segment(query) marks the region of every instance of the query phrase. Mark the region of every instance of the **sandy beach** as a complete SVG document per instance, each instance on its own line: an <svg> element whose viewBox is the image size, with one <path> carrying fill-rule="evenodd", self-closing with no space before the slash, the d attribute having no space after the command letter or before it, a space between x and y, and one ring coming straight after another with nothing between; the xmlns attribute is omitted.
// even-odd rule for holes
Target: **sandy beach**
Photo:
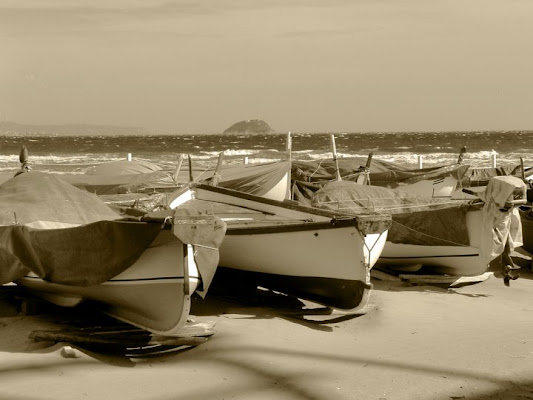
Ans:
<svg viewBox="0 0 533 400"><path fill-rule="evenodd" d="M374 279L369 311L365 315L353 317L324 313L324 308L260 288L253 295L214 289L205 299L195 298L190 318L196 322L214 322L215 335L201 345L170 354L140 358L125 357L90 351L73 346L75 358L64 358L62 350L71 343L36 342L27 337L32 330L55 328L55 322L46 315L22 313L7 291L3 289L0 316L0 363L1 399L190 399L374 399L378 400L429 399L533 399L533 273L523 268L520 278L506 287L497 272L485 281L453 288L430 285L418 285Z"/></svg>

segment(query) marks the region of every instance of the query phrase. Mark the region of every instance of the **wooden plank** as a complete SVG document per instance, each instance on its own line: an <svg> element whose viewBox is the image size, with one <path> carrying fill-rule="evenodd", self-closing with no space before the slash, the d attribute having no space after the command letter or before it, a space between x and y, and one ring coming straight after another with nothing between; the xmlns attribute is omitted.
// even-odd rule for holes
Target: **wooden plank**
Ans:
<svg viewBox="0 0 533 400"><path fill-rule="evenodd" d="M484 272L486 273L480 275L474 276L464 276L453 282L450 286L453 287L461 284L468 283L476 283L484 281L488 279L495 274L492 272Z"/></svg>
<svg viewBox="0 0 533 400"><path fill-rule="evenodd" d="M474 283L484 281L494 274L492 272L485 272L484 274L473 276L447 275L428 275L406 274L400 274L399 278L415 284L424 283L443 284L447 284L450 286L455 286L466 283Z"/></svg>
<svg viewBox="0 0 533 400"><path fill-rule="evenodd" d="M373 278L384 281L400 281L403 279L401 279L397 276L390 274L387 273L383 271L373 268L370 273Z"/></svg>
<svg viewBox="0 0 533 400"><path fill-rule="evenodd" d="M44 341L59 342L100 344L111 345L118 345L124 347L155 345L176 346L180 346L184 345L191 346L196 346L203 343L209 339L206 337L172 337L160 336L154 337L148 335L133 333L111 334L100 333L94 334L86 331L64 330L36 330L29 333L29 337L33 340L38 341Z"/></svg>

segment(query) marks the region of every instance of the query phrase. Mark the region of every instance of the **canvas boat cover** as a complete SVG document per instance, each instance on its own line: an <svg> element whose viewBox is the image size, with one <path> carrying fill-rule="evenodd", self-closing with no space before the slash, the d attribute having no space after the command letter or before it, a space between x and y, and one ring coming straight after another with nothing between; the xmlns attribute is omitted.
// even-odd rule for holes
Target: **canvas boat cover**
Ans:
<svg viewBox="0 0 533 400"><path fill-rule="evenodd" d="M4 284L21 278L31 271L44 280L67 285L84 286L100 284L119 274L133 264L165 226L164 221L173 218L173 213L169 211L167 215L146 215L141 218L125 218L113 210L95 195L76 188L55 175L31 172L19 175L0 185L0 283ZM184 232L179 237L184 243L203 244L217 249L226 229L218 229L213 231L211 236ZM218 251L212 251L210 256L197 263L201 274L204 270L214 269L218 263ZM224 226L223 221L218 221L219 225Z"/></svg>
<svg viewBox="0 0 533 400"><path fill-rule="evenodd" d="M417 169L406 168L396 164L373 159L370 166L369 173L370 181L372 185L392 188L396 188L406 184L412 184L424 180L435 180L450 176L460 181L470 166L457 164ZM292 166L292 179L298 181L310 182L329 181L336 179L336 169L335 162L331 159L326 160L312 161L293 161ZM353 181L357 181L366 164L366 159L358 157L337 158L340 175L343 180Z"/></svg>
<svg viewBox="0 0 533 400"><path fill-rule="evenodd" d="M309 205L354 215L365 213L386 213L392 215L392 225L388 233L387 240L394 243L412 244L432 246L469 245L469 239L466 224L466 212L474 206L462 202L448 201L423 197L418 197L398 189L392 189L376 186L362 185L347 181L333 181L324 185L317 190L307 192ZM309 190L311 184L307 184Z"/></svg>
<svg viewBox="0 0 533 400"><path fill-rule="evenodd" d="M181 169L178 178L174 177L175 171L165 170L149 163L137 161L120 161L101 164L87 174L67 175L61 176L64 180L81 189L100 195L107 195L135 193L168 189L174 189L189 182L189 169ZM265 193L282 179L290 170L290 161L285 161L255 164L243 164L223 166L219 172L219 186L252 194L261 195ZM193 180L197 182L208 183L212 182L215 172L214 168L205 170L193 170Z"/></svg>
<svg viewBox="0 0 533 400"><path fill-rule="evenodd" d="M522 173L521 166L504 166L492 168L469 168L460 181L460 185L465 188L483 186L487 186L491 178L498 176L511 176L520 177ZM533 167L526 167L524 173L525 177L529 178L533 176Z"/></svg>
<svg viewBox="0 0 533 400"><path fill-rule="evenodd" d="M513 196L517 189L525 194L527 189L526 184L519 178L512 176L500 176L490 179L486 190L480 194L485 203L483 209L483 217L482 238L480 248L481 256L489 260L493 259L502 253L507 242L511 251L523 245L523 239L522 224L519 209L518 207L508 207L507 203Z"/></svg>

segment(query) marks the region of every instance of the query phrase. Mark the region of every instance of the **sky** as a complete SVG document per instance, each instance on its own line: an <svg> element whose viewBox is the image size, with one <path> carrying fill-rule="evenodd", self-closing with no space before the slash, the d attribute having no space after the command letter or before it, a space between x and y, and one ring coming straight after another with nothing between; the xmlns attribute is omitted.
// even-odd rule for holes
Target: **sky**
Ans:
<svg viewBox="0 0 533 400"><path fill-rule="evenodd" d="M154 133L218 133L240 120L263 119L277 132L349 132L497 130L533 130L533 0L127 0L0 0L0 120L29 124L64 124L81 123L143 127Z"/></svg>

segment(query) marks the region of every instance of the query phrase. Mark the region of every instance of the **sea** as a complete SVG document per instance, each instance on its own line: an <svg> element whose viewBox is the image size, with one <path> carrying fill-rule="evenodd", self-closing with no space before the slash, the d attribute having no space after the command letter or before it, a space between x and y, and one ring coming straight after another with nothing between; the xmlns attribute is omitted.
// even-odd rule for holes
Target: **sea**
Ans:
<svg viewBox="0 0 533 400"><path fill-rule="evenodd" d="M208 168L216 165L219 156L223 151L223 163L230 164L245 162L256 163L287 159L288 133L274 134L207 134L173 135L108 135L104 136L24 135L0 135L0 172L16 170L20 167L19 155L23 146L27 149L30 169L45 172L83 174L96 164L128 158L151 162L170 169L176 165L181 155L189 156L195 168ZM521 159L526 167L533 166L533 131L482 131L476 132L449 132L351 133L290 133L291 158L298 160L312 160L331 159L334 147L338 157L366 157L372 152L373 158L413 168L444 165L456 162L462 147L466 148L462 163L475 167L512 166L519 165Z"/></svg>

